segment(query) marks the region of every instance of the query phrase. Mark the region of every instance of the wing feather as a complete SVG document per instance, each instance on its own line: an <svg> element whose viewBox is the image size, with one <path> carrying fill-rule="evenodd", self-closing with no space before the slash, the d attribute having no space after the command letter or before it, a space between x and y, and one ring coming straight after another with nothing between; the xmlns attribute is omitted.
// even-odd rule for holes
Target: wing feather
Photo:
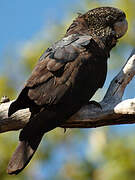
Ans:
<svg viewBox="0 0 135 180"><path fill-rule="evenodd" d="M22 104L25 104L24 97L27 98L26 97L31 101L32 101L37 105L41 106L46 105L56 104L61 101L61 100L69 90L71 90L75 82L77 78L78 80L78 75L82 77L81 72L83 68L79 68L82 66L87 62L88 62L88 59L92 59L91 57L91 53L90 53L86 50L92 46L93 49L93 43L95 43L91 36L87 36L71 35L67 37L66 37L54 44L42 55L32 73L30 77L26 83L24 88L18 97L15 103L14 102L14 106L16 102L19 110L19 102L18 101L22 100ZM89 72L90 76L94 75L94 72L91 71L91 66L90 68L89 66ZM99 88L104 83L105 77L103 77L101 81L103 81L99 84ZM88 71L88 68L86 64L84 69L87 69ZM92 76L91 78L91 82L93 83ZM21 107L20 108L25 107L21 105ZM85 72L83 69L83 73L86 73ZM24 90L27 89L27 91ZM106 72L105 75L106 77ZM23 93L25 92L26 94ZM28 107L30 106L29 104Z"/></svg>

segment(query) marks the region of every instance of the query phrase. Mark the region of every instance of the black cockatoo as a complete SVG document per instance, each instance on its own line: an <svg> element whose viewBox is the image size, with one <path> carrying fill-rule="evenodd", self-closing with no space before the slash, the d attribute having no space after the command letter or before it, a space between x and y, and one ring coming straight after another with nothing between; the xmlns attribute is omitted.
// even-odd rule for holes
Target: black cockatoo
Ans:
<svg viewBox="0 0 135 180"><path fill-rule="evenodd" d="M125 13L119 9L111 7L100 7L88 11L87 13L80 15L75 19L68 29L64 37L46 50L37 63L30 77L27 81L24 87L15 101L10 105L8 115L10 116L20 109L29 108L31 112L30 122L24 127L19 136L19 144L8 165L7 173L11 174L18 174L29 162L36 150L44 134L45 133L59 126L64 121L80 109L83 105L87 104L98 88L102 88L106 78L107 70L107 60L110 54L110 50L115 46L119 38L123 36L126 32L128 27ZM36 116L44 110L44 118L36 120Z"/></svg>

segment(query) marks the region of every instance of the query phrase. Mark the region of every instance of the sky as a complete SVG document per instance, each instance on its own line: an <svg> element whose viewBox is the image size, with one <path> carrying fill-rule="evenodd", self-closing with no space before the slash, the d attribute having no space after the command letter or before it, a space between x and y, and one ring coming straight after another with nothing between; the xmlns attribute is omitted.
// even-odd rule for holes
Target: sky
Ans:
<svg viewBox="0 0 135 180"><path fill-rule="evenodd" d="M74 11L75 4L76 5L81 0L73 0L75 1L69 0L52 0L48 1L42 0L25 0L21 1L17 0L0 0L0 52L0 56L1 58L7 49L12 50L18 43L23 42L29 40L44 28L45 28L48 23L48 22L52 21L59 22L64 18L67 16L69 11ZM3 61L2 60L0 57L0 61Z"/></svg>

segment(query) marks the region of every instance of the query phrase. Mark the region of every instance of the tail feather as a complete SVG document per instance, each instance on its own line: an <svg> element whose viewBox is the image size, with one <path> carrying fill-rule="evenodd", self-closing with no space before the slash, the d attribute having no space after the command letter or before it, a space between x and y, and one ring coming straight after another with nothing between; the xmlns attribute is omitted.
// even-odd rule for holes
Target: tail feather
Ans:
<svg viewBox="0 0 135 180"><path fill-rule="evenodd" d="M19 143L18 147L17 147L15 152L14 152L12 157L10 161L9 162L7 170L8 175L9 174L17 174L23 170L27 165L31 159L37 149L38 146L43 136L44 135L41 135L37 137L29 140L19 141Z"/></svg>
<svg viewBox="0 0 135 180"><path fill-rule="evenodd" d="M8 165L7 172L9 174L17 174L23 170L27 165L36 151L40 142L41 141L44 134L45 133L46 133L57 127L57 119L54 119L55 115L56 115L55 113L51 113L48 110L44 111L42 119L41 116L39 119L37 111L40 111L37 109L36 111L34 107L31 111L31 116L29 121L25 127L23 129L20 134L19 139L19 144L14 153ZM44 117L46 117L47 118L45 122ZM11 112L13 112L12 110Z"/></svg>

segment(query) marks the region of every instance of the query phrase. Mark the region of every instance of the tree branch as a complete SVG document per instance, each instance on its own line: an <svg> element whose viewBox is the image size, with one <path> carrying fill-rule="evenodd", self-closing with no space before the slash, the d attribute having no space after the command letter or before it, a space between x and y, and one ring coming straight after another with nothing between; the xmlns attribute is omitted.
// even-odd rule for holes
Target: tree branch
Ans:
<svg viewBox="0 0 135 180"><path fill-rule="evenodd" d="M62 124L61 123L61 127L66 128L91 128L95 127L111 125L124 124L130 124L135 123L135 98L122 101L122 97L124 93L124 91L129 82L131 81L135 74L135 48L131 53L130 57L122 68L121 70L116 77L112 80L105 96L101 102L99 103L102 107L102 109L92 104L87 105L83 107L75 114ZM5 102L7 103L2 103L0 106L0 133L9 131L13 130L17 130L21 129L28 123L30 115L29 109L20 110L8 118L8 109L11 102ZM36 119L39 118L39 119L44 118L44 112L41 112Z"/></svg>

